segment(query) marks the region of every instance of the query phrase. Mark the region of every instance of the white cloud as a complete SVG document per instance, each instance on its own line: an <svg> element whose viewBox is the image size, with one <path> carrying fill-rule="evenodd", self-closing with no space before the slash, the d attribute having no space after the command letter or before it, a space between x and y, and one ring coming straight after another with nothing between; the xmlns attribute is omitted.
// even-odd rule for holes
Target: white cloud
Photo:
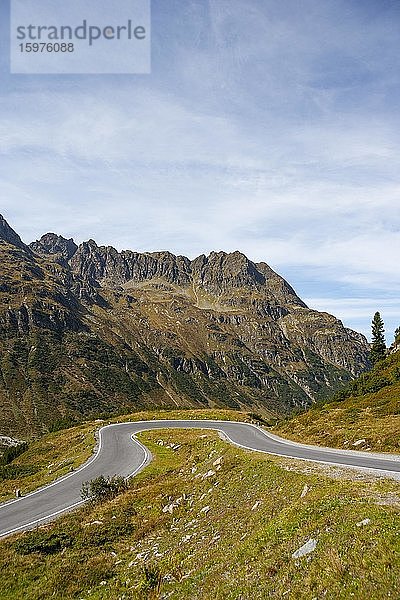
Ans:
<svg viewBox="0 0 400 600"><path fill-rule="evenodd" d="M297 267L304 281L318 277L321 289L343 286L356 295L367 293L378 300L381 291L397 293L400 286L396 257L400 256L399 182L400 138L392 91L398 83L398 70L388 69L395 43L395 29L387 18L364 19L362 33L359 24L364 9L355 6L339 19L341 3L308 1L306 14L300 4L292 3L290 12L282 3L235 0L193 1L181 6L179 34L167 27L154 38L158 60L152 78L78 81L72 85L30 82L0 96L0 184L1 210L28 242L50 228L80 241L93 236L101 243L141 250L166 249L191 256L214 249L241 250L256 260L265 260L278 270ZM175 15L171 15L170 27L177 24Z"/></svg>

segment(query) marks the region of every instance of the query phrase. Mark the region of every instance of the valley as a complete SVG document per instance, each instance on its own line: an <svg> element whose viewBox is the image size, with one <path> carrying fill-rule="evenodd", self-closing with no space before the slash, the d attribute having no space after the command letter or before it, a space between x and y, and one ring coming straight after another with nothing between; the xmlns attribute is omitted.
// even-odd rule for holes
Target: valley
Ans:
<svg viewBox="0 0 400 600"><path fill-rule="evenodd" d="M301 443L364 451L362 461L374 460L372 453L399 453L399 349L371 368L369 342L360 334L347 328L334 316L308 308L289 284L265 263L254 263L240 253L215 252L192 260L166 252L136 253L98 245L92 240L80 244L52 233L29 245L0 217L0 384L1 436L28 443L0 466L0 500L12 500L17 488L24 496L63 477L72 477L91 458L98 445L98 429L110 423L180 419L214 419L258 424L267 432ZM226 443L214 430L161 430L138 433L139 440L150 450L153 460L111 499L80 504L78 489L76 510L48 524L39 519L33 531L15 533L0 541L1 578L0 599L41 598L71 599L240 598L250 600L272 597L295 599L393 598L400 593L398 523L400 506L398 482L381 473L303 460L254 452ZM0 448L5 457L9 445Z"/></svg>

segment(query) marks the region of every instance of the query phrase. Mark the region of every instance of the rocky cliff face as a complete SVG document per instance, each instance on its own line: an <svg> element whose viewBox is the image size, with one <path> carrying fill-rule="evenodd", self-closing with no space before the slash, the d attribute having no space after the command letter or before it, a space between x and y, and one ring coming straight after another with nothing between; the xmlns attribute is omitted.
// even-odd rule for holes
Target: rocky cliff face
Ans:
<svg viewBox="0 0 400 600"><path fill-rule="evenodd" d="M368 345L364 337L346 328L334 316L308 309L289 284L265 263L254 263L239 252L202 255L193 260L166 252L140 253L99 246L92 240L77 246L73 241L54 234L47 234L28 248L4 221L0 223L0 311L1 343L0 403L6 415L1 433L7 435L44 429L56 420L152 406L220 406L245 407L272 415L285 413L297 406L305 406L337 389L368 366Z"/></svg>
<svg viewBox="0 0 400 600"><path fill-rule="evenodd" d="M70 262L71 269L85 280L97 285L116 289L129 281L133 283L152 279L163 278L166 282L184 285L190 282L189 272L190 262L187 258L173 255L168 252L150 253L141 254L129 251L118 252L112 247L98 246L92 239L80 245Z"/></svg>

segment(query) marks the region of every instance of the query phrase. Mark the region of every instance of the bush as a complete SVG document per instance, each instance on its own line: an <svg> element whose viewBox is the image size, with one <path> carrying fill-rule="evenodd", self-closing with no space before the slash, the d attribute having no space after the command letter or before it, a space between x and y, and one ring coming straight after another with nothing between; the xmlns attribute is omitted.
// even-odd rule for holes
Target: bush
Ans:
<svg viewBox="0 0 400 600"><path fill-rule="evenodd" d="M20 554L25 555L37 552L45 555L54 554L72 545L72 539L67 534L47 531L41 531L37 530L29 533L15 543L15 550Z"/></svg>
<svg viewBox="0 0 400 600"><path fill-rule="evenodd" d="M128 484L124 477L118 476L108 477L100 476L90 481L82 483L81 496L83 500L87 500L94 504L111 500L128 489Z"/></svg>

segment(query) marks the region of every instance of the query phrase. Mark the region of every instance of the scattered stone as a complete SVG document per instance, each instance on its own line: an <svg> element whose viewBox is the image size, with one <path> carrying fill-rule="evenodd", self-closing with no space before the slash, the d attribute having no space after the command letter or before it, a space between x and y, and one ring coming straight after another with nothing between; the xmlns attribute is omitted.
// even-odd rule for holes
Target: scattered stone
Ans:
<svg viewBox="0 0 400 600"><path fill-rule="evenodd" d="M213 463L213 466L216 467L221 465L222 463L222 459L223 461L222 457L217 458Z"/></svg>
<svg viewBox="0 0 400 600"><path fill-rule="evenodd" d="M202 478L206 478L211 477L217 474L216 473L214 470L210 470L202 476L204 477Z"/></svg>
<svg viewBox="0 0 400 600"><path fill-rule="evenodd" d="M95 520L95 521L87 523L84 524L85 528L87 526L97 525L99 525L103 524L103 521Z"/></svg>
<svg viewBox="0 0 400 600"><path fill-rule="evenodd" d="M253 511L257 509L260 505L261 504L261 500L257 500L259 501L256 501L254 505L252 506L251 510Z"/></svg>
<svg viewBox="0 0 400 600"><path fill-rule="evenodd" d="M210 510L210 506L207 506L203 507L200 511L200 513L204 513L203 514L207 515Z"/></svg>
<svg viewBox="0 0 400 600"><path fill-rule="evenodd" d="M309 488L307 484L305 484L302 491L300 498L304 498L308 492L309 490Z"/></svg>
<svg viewBox="0 0 400 600"><path fill-rule="evenodd" d="M357 447L366 442L366 440L364 439L360 439L356 441L352 444L352 445Z"/></svg>
<svg viewBox="0 0 400 600"><path fill-rule="evenodd" d="M361 521L356 523L356 526L359 527L366 525L368 525L370 523L370 519L368 518L366 518Z"/></svg>
<svg viewBox="0 0 400 600"><path fill-rule="evenodd" d="M192 527L197 527L198 520L196 519L194 519L192 520L185 525L185 528L188 528L194 526Z"/></svg>
<svg viewBox="0 0 400 600"><path fill-rule="evenodd" d="M170 512L168 513L172 514L174 509L178 507L181 503L183 499L182 495L181 497L180 497L166 505L162 508L162 512L165 513Z"/></svg>
<svg viewBox="0 0 400 600"><path fill-rule="evenodd" d="M292 558L296 559L304 556L312 552L316 549L317 544L317 540L310 538L307 542L292 554Z"/></svg>
<svg viewBox="0 0 400 600"><path fill-rule="evenodd" d="M101 581L99 585L103 586L107 584L107 582L103 580L104 581Z"/></svg>

